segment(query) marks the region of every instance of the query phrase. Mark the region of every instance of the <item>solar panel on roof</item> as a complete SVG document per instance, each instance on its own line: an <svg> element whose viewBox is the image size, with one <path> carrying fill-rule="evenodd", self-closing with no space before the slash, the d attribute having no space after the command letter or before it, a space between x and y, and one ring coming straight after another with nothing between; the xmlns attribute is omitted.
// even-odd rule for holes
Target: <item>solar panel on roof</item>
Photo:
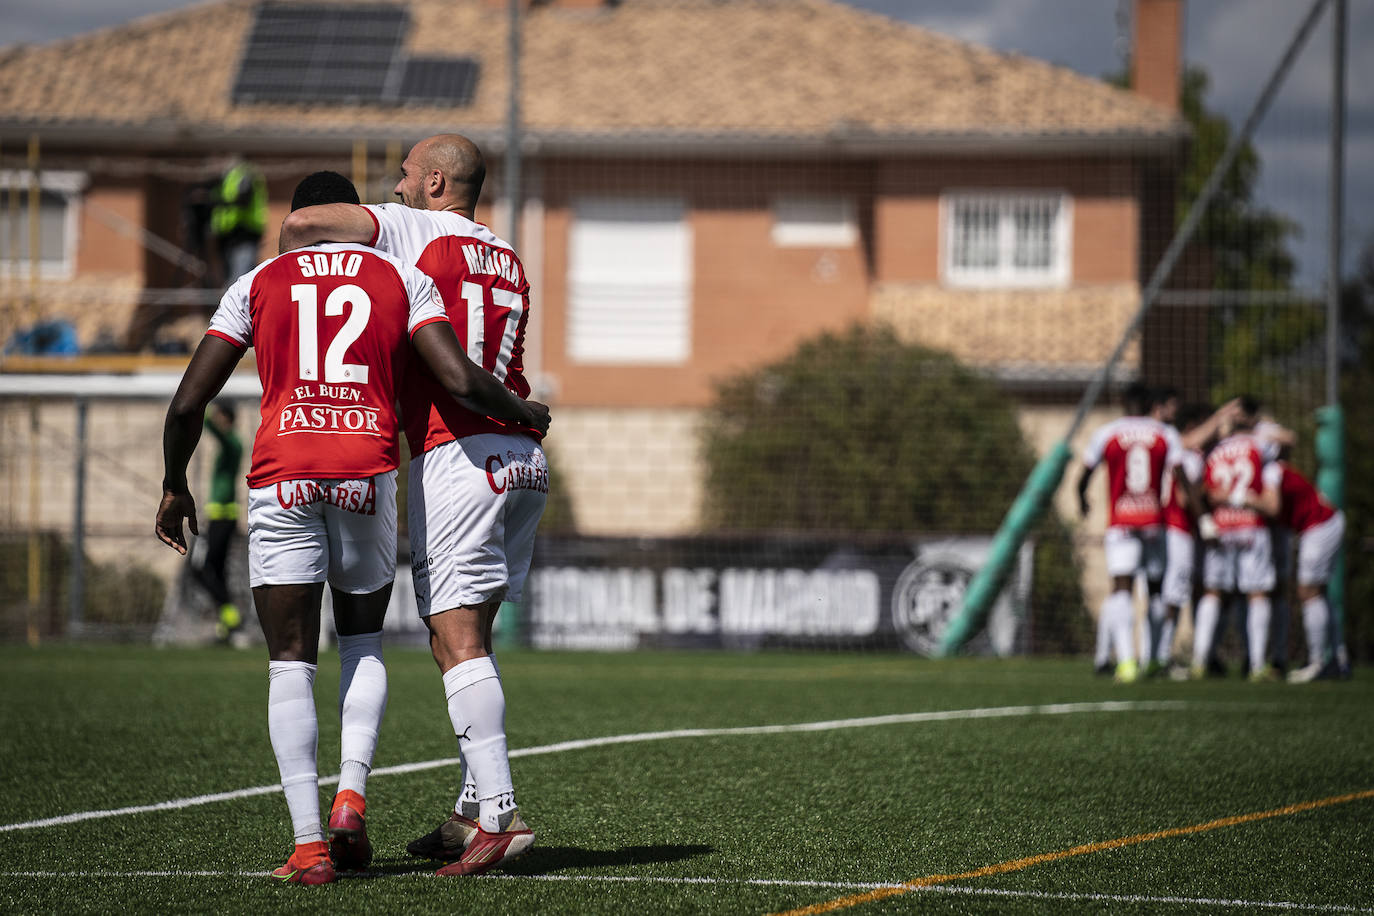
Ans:
<svg viewBox="0 0 1374 916"><path fill-rule="evenodd" d="M466 105L470 103L475 89L479 71L479 62L470 58L410 58L406 62L399 92L399 101L415 103L432 103L456 105Z"/></svg>
<svg viewBox="0 0 1374 916"><path fill-rule="evenodd" d="M471 100L479 67L471 58L406 58L402 47L410 21L406 6L394 4L359 4L299 3L268 0L258 5L232 93L234 103L341 104L396 104L409 101L463 105Z"/></svg>

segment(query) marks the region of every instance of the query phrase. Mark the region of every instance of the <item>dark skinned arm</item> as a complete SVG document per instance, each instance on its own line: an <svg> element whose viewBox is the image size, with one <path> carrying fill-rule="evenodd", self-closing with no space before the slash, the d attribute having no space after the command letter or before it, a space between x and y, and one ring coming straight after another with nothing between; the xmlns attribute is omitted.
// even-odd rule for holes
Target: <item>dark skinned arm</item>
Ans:
<svg viewBox="0 0 1374 916"><path fill-rule="evenodd" d="M1087 491L1093 472L1096 469L1085 465L1081 469L1077 484L1077 491L1081 516L1086 517L1090 509L1087 497Z"/></svg>
<svg viewBox="0 0 1374 916"><path fill-rule="evenodd" d="M206 407L222 389L244 352L224 339L207 334L199 344L172 400L165 419L163 435L164 471L162 499L156 514L155 533L161 541L184 555L187 551L182 521L188 522L192 534L199 534L194 500L189 491L186 475L187 466L201 436Z"/></svg>
<svg viewBox="0 0 1374 916"><path fill-rule="evenodd" d="M536 430L542 435L547 433L550 421L549 408L540 402L522 399L509 390L491 374L473 362L459 345L450 324L444 321L435 321L420 327L412 336L413 344L436 378L449 394L470 410L488 417L512 420Z"/></svg>
<svg viewBox="0 0 1374 916"><path fill-rule="evenodd" d="M298 248L322 242L354 243L367 245L372 242L376 226L372 218L363 207L351 204L326 204L300 208L292 212L283 220L279 243L279 254Z"/></svg>

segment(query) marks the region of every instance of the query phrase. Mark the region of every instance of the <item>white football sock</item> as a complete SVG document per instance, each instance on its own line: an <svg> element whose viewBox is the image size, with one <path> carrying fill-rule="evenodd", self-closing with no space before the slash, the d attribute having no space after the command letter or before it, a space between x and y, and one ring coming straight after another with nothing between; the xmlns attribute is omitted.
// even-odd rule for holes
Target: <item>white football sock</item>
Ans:
<svg viewBox="0 0 1374 916"><path fill-rule="evenodd" d="M1206 594L1197 602L1194 611L1193 665L1196 669L1206 667L1216 633L1220 614L1220 597L1213 594Z"/></svg>
<svg viewBox="0 0 1374 916"><path fill-rule="evenodd" d="M1328 649L1328 635L1330 627L1330 614L1329 607L1324 596L1320 594L1303 602L1302 611L1303 624L1308 648L1308 663L1313 665L1324 663Z"/></svg>
<svg viewBox="0 0 1374 916"><path fill-rule="evenodd" d="M1162 663L1167 659L1168 650L1163 641L1165 624L1167 620L1167 614L1162 596L1157 592L1149 594L1148 598L1145 628L1147 635L1147 641L1141 656L1145 663L1156 662Z"/></svg>
<svg viewBox="0 0 1374 916"><path fill-rule="evenodd" d="M380 726L388 700L388 681L382 653L382 632L337 637L341 668L339 690L341 730L341 770L338 791L351 790L365 797L366 780L370 771L378 740Z"/></svg>
<svg viewBox="0 0 1374 916"><path fill-rule="evenodd" d="M318 666L300 661L269 661L269 735L276 758L297 844L325 840L321 824L316 760L318 727L312 687Z"/></svg>
<svg viewBox="0 0 1374 916"><path fill-rule="evenodd" d="M1251 673L1259 671L1268 664L1267 654L1271 613L1270 600L1266 597L1250 597L1248 601L1247 631L1250 668Z"/></svg>
<svg viewBox="0 0 1374 916"><path fill-rule="evenodd" d="M462 789L454 807L454 812L473 821L478 820L480 804L475 781L471 769L463 758L461 745L459 750L462 773ZM499 666L494 655L487 655L495 669L498 680L501 678Z"/></svg>
<svg viewBox="0 0 1374 916"><path fill-rule="evenodd" d="M500 830L499 815L516 808L504 730L505 699L500 679L490 656L465 661L446 672L443 677L451 722L459 741L465 768L471 772L480 803L479 821L483 829L493 833Z"/></svg>
<svg viewBox="0 0 1374 916"><path fill-rule="evenodd" d="M1176 632L1176 611L1172 614L1166 609L1165 617L1160 626L1157 660L1163 665L1169 665L1173 658L1173 645Z"/></svg>
<svg viewBox="0 0 1374 916"><path fill-rule="evenodd" d="M1134 605L1131 592L1123 590L1110 594L1104 604L1104 611L1107 615L1115 653L1119 662L1133 659L1137 656L1133 653Z"/></svg>
<svg viewBox="0 0 1374 916"><path fill-rule="evenodd" d="M1097 634L1094 658L1094 668L1103 668L1111 662L1111 631L1109 621L1108 607L1110 606L1110 598L1104 600L1100 608L1097 623Z"/></svg>

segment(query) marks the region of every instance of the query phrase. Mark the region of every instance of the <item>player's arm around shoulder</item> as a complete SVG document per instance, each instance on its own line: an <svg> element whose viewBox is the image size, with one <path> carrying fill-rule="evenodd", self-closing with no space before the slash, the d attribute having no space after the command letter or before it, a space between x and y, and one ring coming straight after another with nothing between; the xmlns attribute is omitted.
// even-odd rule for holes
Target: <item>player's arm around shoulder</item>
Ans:
<svg viewBox="0 0 1374 916"><path fill-rule="evenodd" d="M513 420L534 430L541 436L546 435L550 422L549 408L541 402L520 398L487 371L472 361L459 345L445 311L442 299L432 280L416 269L403 265L403 273L411 302L409 325L412 343L435 377L451 396L473 411L493 418Z"/></svg>
<svg viewBox="0 0 1374 916"><path fill-rule="evenodd" d="M279 253L326 241L370 245L375 243L378 232L377 220L364 206L344 203L336 203L303 207L288 214L283 221L279 242Z"/></svg>

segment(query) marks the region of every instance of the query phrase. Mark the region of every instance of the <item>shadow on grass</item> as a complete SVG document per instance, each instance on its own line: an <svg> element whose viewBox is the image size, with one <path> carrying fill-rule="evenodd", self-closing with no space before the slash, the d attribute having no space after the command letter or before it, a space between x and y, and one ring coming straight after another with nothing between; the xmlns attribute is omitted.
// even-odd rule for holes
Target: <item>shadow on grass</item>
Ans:
<svg viewBox="0 0 1374 916"><path fill-rule="evenodd" d="M614 868L675 862L714 852L713 846L659 844L643 846L630 846L609 850L584 849L573 847L536 847L500 871L507 874L532 876L574 869ZM340 871L340 877L346 879L362 879L435 872L443 862L412 858L375 860L367 870L355 872Z"/></svg>
<svg viewBox="0 0 1374 916"><path fill-rule="evenodd" d="M714 852L714 848L707 845L654 844L654 845L628 846L610 850L585 849L565 846L536 847L504 869L507 874L532 875L543 874L571 869L611 868L676 862Z"/></svg>

